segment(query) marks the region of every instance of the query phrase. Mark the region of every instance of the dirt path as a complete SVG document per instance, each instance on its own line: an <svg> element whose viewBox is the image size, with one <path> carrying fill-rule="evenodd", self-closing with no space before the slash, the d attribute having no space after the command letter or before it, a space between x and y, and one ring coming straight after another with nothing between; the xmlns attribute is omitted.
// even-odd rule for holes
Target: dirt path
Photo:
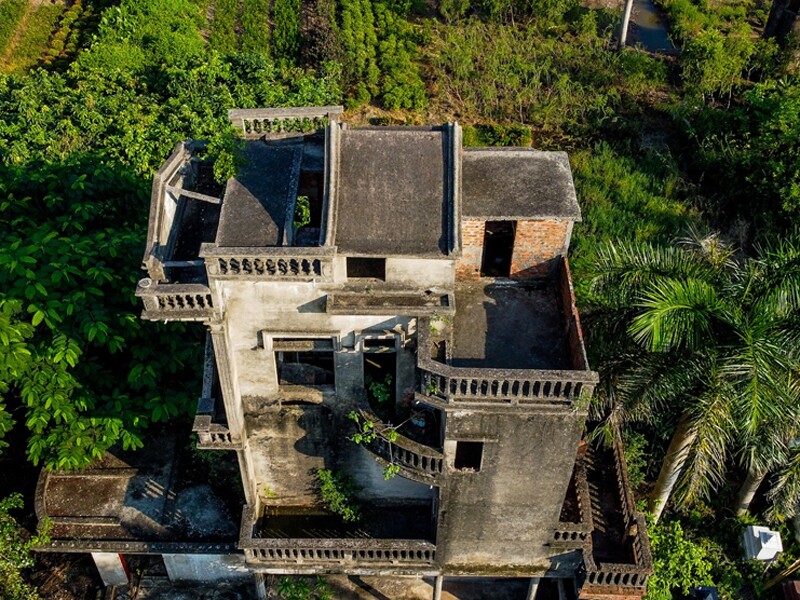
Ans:
<svg viewBox="0 0 800 600"><path fill-rule="evenodd" d="M4 54L0 60L0 63L6 67L10 67L10 60L26 28L30 18L35 9L36 3L34 2L29 2L25 13L19 23L15 32L8 45Z"/></svg>

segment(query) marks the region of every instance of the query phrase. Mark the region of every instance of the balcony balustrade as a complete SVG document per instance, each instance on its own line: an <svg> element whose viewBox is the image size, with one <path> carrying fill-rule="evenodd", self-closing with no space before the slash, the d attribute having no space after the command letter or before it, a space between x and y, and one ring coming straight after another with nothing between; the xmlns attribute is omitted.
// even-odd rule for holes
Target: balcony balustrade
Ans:
<svg viewBox="0 0 800 600"><path fill-rule="evenodd" d="M205 321L213 315L213 306L212 297L208 286L201 284L157 283L148 278L139 281L136 291L136 296L142 298L144 306L142 318L155 321L162 320L197 321Z"/></svg>

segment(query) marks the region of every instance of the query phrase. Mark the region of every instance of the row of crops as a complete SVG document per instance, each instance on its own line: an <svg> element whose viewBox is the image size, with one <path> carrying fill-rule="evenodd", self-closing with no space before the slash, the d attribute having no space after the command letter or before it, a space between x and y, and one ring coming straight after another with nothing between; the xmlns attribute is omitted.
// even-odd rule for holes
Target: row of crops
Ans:
<svg viewBox="0 0 800 600"><path fill-rule="evenodd" d="M26 0L0 0L0 71L8 72L25 70L39 63L48 64L60 59L64 59L75 52L80 41L81 25L92 15L92 6L84 7L81 0L75 0L68 4L62 2L34 4Z"/></svg>
<svg viewBox="0 0 800 600"><path fill-rule="evenodd" d="M300 37L301 4L300 0L255 0L216 0L209 9L211 20L210 42L213 48L223 51L245 50L271 54L274 58L294 62L299 51Z"/></svg>

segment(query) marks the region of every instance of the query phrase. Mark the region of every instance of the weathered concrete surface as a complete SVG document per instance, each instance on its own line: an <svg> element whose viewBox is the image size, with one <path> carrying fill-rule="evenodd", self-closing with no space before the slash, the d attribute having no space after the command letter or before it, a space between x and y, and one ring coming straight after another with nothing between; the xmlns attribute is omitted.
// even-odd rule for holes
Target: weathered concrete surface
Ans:
<svg viewBox="0 0 800 600"><path fill-rule="evenodd" d="M456 286L456 300L457 310L453 322L454 340L452 365L458 367L535 369L567 369L571 366L558 294L552 283L526 286L495 284L485 279L474 283L463 282Z"/></svg>
<svg viewBox="0 0 800 600"><path fill-rule="evenodd" d="M341 133L341 151L335 241L341 252L348 254L440 256L447 252L446 240L447 214L445 181L447 176L445 159L447 138L442 128L389 130L381 129L344 129Z"/></svg>
<svg viewBox="0 0 800 600"><path fill-rule="evenodd" d="M157 439L153 439L137 452L108 452L100 462L91 469L65 473L42 472L37 492L37 513L40 518L47 516L53 520L52 541L69 543L71 549L106 549L114 546L125 552L129 542L163 543L180 542L231 542L237 539L238 527L226 514L222 503L207 485L184 487L178 485L180 464L175 455L176 435L163 434Z"/></svg>
<svg viewBox="0 0 800 600"><path fill-rule="evenodd" d="M481 218L487 220L524 220L558 218L580 220L580 213L567 154L563 152L545 152L528 149L497 149L477 148L464 150L462 161L462 214L464 218Z"/></svg>
<svg viewBox="0 0 800 600"><path fill-rule="evenodd" d="M176 582L207 582L212 583L241 580L252 581L254 576L245 566L243 554L214 555L210 554L164 554L162 558L167 572L171 581Z"/></svg>
<svg viewBox="0 0 800 600"><path fill-rule="evenodd" d="M103 582L107 586L114 586L127 585L129 580L128 574L122 558L120 554L115 553L93 552L92 555L96 566Z"/></svg>
<svg viewBox="0 0 800 600"><path fill-rule="evenodd" d="M566 412L529 414L448 410L445 455L452 470L457 440L483 441L483 457L479 471L451 471L447 482L442 486L436 558L452 572L483 574L503 571L545 574L552 566L550 558L557 553L547 546L557 523L572 472L577 447L583 426L583 417Z"/></svg>
<svg viewBox="0 0 800 600"><path fill-rule="evenodd" d="M296 195L303 152L303 138L293 138L284 142L269 144L261 140L247 142L243 156L248 162L228 184L224 198L217 236L217 245L232 247L279 246L283 244L287 214L291 222L291 211Z"/></svg>
<svg viewBox="0 0 800 600"><path fill-rule="evenodd" d="M432 600L434 579L430 578L401 577L349 576L332 575L325 577L325 581L337 600ZM477 578L444 578L442 600L525 600L529 582L524 579ZM538 600L557 600L557 598L542 597Z"/></svg>

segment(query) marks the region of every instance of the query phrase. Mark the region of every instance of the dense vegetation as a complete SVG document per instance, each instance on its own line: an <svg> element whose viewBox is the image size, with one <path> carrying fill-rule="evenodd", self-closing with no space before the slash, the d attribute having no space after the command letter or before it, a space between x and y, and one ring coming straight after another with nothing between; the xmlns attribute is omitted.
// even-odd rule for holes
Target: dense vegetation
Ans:
<svg viewBox="0 0 800 600"><path fill-rule="evenodd" d="M436 4L409 0L98 0L33 6L19 0L0 0L0 434L25 429L30 459L51 468L83 467L115 444L136 448L148 425L191 413L197 392L198 345L187 341L201 333L181 325L142 324L134 292L143 241L151 176L178 140L207 137L224 157L231 136L225 113L229 108L345 103L350 121L389 124L459 120L468 144L518 145L570 150L584 221L576 227L572 259L581 302L603 316L600 288L590 286L592 270L618 246L662 257L678 251L667 247L691 226L720 231L717 248L735 248L714 272L697 268L686 287L677 275L662 298L647 286L627 289L631 304L690 298L718 327L682 341L645 336L642 313L617 315L617 337L594 336L590 352L604 374L622 366L652 380L649 364L675 367L678 381L686 364L663 359L690 347L707 373L718 373L668 401L656 399L645 411L613 403L626 397L607 379L597 418L618 417L625 429L643 493L655 478L682 414L697 425L704 406L725 428L694 431L713 446L696 446L683 481L654 537L659 572L652 597L667 598L684 583L671 569L681 559L732 598L760 590L761 575L736 562L734 543L715 535L737 529L735 490L758 474L765 495L753 504L777 519L788 516L800 486L797 452L792 453L786 429L770 440L771 455L752 453L774 413L746 424L740 394L709 393L748 385L712 368L727 359L737 336L760 341L758 357L785 356L775 368L788 378L798 340L774 348L773 322L749 310L753 293L770 291L762 279L779 252L797 245L774 240L787 235L800 210L800 87L795 55L759 37L770 6L754 0L719 3L661 0L681 55L656 58L633 48L618 53L611 38L618 14L583 8L574 0L442 0ZM783 307L791 321L800 294L785 292ZM624 361L642 341L649 341L639 365ZM721 524L713 535L696 531L701 520ZM799 269L796 252L782 263L791 274ZM770 238L772 255L755 250ZM761 285L743 291L748 276Z"/></svg>

